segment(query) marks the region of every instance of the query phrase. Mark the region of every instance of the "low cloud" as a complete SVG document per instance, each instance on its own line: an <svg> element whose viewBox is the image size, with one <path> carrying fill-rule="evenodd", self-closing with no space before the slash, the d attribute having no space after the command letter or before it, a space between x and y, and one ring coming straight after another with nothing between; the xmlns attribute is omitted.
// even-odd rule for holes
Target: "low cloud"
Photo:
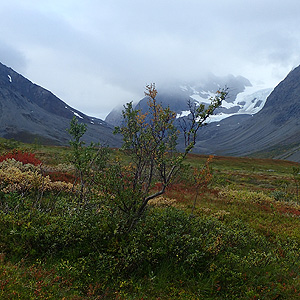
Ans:
<svg viewBox="0 0 300 300"><path fill-rule="evenodd" d="M153 1L135 0L98 1L94 0L81 1L77 0L70 1L18 0L11 2L0 0L4 13L0 20L0 61L14 68L36 83L50 90L69 104L87 113L102 117L118 104L143 98L144 86L152 82L163 84L174 81L197 81L210 72L218 76L230 74L246 76L252 83L263 82L267 85L275 85L294 67L300 64L300 43L299 20L300 8L298 0L287 0L283 3L266 0L262 1L256 0L247 1L229 0L204 1L194 0Z"/></svg>
<svg viewBox="0 0 300 300"><path fill-rule="evenodd" d="M20 51L12 46L9 45L5 43L0 40L0 56L1 60L0 62L14 69L19 70L19 72L24 72L26 71L27 61L25 55Z"/></svg>

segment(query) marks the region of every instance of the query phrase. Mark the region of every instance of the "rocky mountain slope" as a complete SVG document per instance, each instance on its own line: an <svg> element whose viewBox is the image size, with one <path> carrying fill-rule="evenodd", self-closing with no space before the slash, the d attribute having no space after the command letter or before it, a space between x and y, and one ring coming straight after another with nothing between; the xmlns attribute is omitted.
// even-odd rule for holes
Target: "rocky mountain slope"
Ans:
<svg viewBox="0 0 300 300"><path fill-rule="evenodd" d="M120 139L112 134L113 127L99 119L90 117L71 107L57 97L49 91L33 83L10 68L0 63L0 136L6 138L13 138L20 141L29 142L38 141L42 143L57 145L67 145L70 137L66 130L69 126L71 119L75 116L82 122L86 124L88 129L84 137L87 142L99 142L113 146L120 146Z"/></svg>
<svg viewBox="0 0 300 300"><path fill-rule="evenodd" d="M200 130L194 152L206 154L237 156L249 156L254 155L300 161L300 67L296 67L275 89L259 89L252 87L250 82L242 77L229 76L222 78L212 77L200 85L178 85L168 89L158 90L157 100L164 105L169 105L177 114L178 118L187 116L186 103L188 99L198 103L208 103L208 99L217 89L226 85L229 89L229 97L222 103L222 107L217 110L215 115L211 117L210 123ZM107 116L106 121L110 123L119 122L121 109L116 109ZM146 109L147 98L143 98L137 104L142 110ZM179 148L183 146L179 143Z"/></svg>
<svg viewBox="0 0 300 300"><path fill-rule="evenodd" d="M219 123L214 123L210 124L203 129L199 136L195 151L204 153L207 152L225 155L240 156L244 156L258 154L276 158L283 158L300 162L300 66L290 72L287 76L272 92L267 99L263 108L256 114L241 118L234 116L223 120Z"/></svg>

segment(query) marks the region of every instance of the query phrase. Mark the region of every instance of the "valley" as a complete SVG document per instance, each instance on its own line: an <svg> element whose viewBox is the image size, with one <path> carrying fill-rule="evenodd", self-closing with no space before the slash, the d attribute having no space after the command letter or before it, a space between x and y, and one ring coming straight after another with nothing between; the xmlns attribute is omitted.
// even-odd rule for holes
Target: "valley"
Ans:
<svg viewBox="0 0 300 300"><path fill-rule="evenodd" d="M177 115L177 119L187 118L187 100L196 105L208 104L211 96L215 94L218 89L228 87L228 96L223 103L208 120L208 125L203 128L197 139L197 143L193 151L200 154L277 158L300 162L299 147L300 143L299 124L299 90L300 66L292 70L275 88L255 87L244 77L231 75L220 77L212 75L202 82L186 84L179 84L162 87L158 92L157 99L164 107L169 106ZM5 65L0 64L0 102L1 106L0 115L0 136L25 142L36 142L51 145L68 145L68 136L65 130L74 115L87 126L87 132L84 138L87 143L92 142L119 148L122 144L120 136L113 134L114 126L120 125L123 106L117 107L103 120L86 115L65 103L49 91L35 84ZM133 104L145 113L147 108L147 97L136 102ZM183 149L182 137L179 141L178 149Z"/></svg>
<svg viewBox="0 0 300 300"><path fill-rule="evenodd" d="M68 105L50 92L38 86L6 66L0 65L0 213L0 297L11 299L209 299L300 299L300 222L299 89L300 67L294 69L273 91L267 90L251 94L247 100L239 98L250 87L246 78L230 76L226 79L235 84L235 95L224 99L223 106L218 106L207 125L200 128L192 151L185 158L180 151L184 152L183 134L177 131L181 118L188 118L183 108L188 99L197 106L202 100L206 106L213 91L180 86L180 93L171 94L165 91L158 93L159 104L155 106L162 119L155 117L156 124L146 122L148 99L144 98L135 107L141 112L127 110L128 123L131 127L123 127L118 108L105 121L86 115ZM173 139L178 135L177 151ZM116 134L113 125L121 125ZM121 123L112 124L113 118ZM212 88L221 87L215 83Z"/></svg>

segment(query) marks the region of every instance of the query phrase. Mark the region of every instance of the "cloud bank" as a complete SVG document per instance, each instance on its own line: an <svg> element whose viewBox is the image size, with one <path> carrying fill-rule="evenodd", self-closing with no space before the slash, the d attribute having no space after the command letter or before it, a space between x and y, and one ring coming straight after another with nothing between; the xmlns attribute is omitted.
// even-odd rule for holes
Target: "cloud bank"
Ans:
<svg viewBox="0 0 300 300"><path fill-rule="evenodd" d="M0 22L0 61L21 73L34 82L50 90L67 103L87 114L104 118L106 114L118 104L142 98L145 84L156 82L157 86L174 81L198 81L209 72L219 76L229 74L245 76L254 84L258 83L270 87L274 86L287 75L292 68L300 64L300 5L298 0L275 1L261 0L229 1L217 0L213 1L201 0L155 0L151 1L139 0L87 1L71 0L24 0L6 1L0 0L2 15Z"/></svg>

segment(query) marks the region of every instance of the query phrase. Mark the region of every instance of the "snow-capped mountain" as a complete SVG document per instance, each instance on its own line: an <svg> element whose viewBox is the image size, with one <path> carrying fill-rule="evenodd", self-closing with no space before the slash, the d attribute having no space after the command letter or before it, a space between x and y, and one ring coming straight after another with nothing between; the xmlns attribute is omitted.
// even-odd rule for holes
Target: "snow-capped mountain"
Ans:
<svg viewBox="0 0 300 300"><path fill-rule="evenodd" d="M300 77L300 66L294 69L276 86L268 97L262 109L257 113L253 115L235 115L224 119L217 123L213 122L207 125L200 133L194 151L199 153L235 156L241 156L256 155L262 157L268 157L284 159L300 162Z"/></svg>
<svg viewBox="0 0 300 300"><path fill-rule="evenodd" d="M222 78L211 76L205 81L197 84L193 83L176 84L172 86L158 86L157 100L174 111L178 117L183 117L186 113L188 100L198 103L209 104L209 99L219 88L228 87L229 95L207 125L200 130L195 147L193 151L197 153L236 156L246 156L254 154L265 157L274 157L292 160L300 162L300 66L290 72L286 78L272 90L257 86L253 86L246 78L239 76L235 77L231 75ZM113 135L113 127L100 119L90 117L71 107L47 90L33 83L16 72L0 63L0 136L33 143L36 139L43 144L62 145L68 144L69 137L66 131L71 119L74 115L87 125L86 142L92 141L107 144L113 147L119 147L122 143L121 137ZM106 119L112 125L116 125L122 120L121 116L122 106L109 113ZM147 97L136 104L143 111L147 109ZM184 145L180 141L180 136L177 144L179 148Z"/></svg>
<svg viewBox="0 0 300 300"><path fill-rule="evenodd" d="M252 86L249 80L241 76L236 76L230 75L223 77L218 77L211 74L204 82L196 83L174 84L166 86L158 87L158 91L157 100L162 103L163 106L168 106L176 113L178 118L186 116L189 114L187 105L187 101L191 101L197 104L210 104L210 98L215 96L216 91L227 87L229 94L225 101L223 101L222 106L216 110L214 115L210 118L209 122L218 122L228 117L235 115L251 115L255 114L261 110L273 89L260 86ZM113 125L119 125L122 107L116 108L106 117L105 121ZM143 97L136 105L143 110L147 110L147 99Z"/></svg>
<svg viewBox="0 0 300 300"><path fill-rule="evenodd" d="M222 102L222 106L216 110L214 115L210 117L210 122L217 122L234 115L247 114L251 115L255 114L260 111L263 107L265 103L267 98L273 90L272 88L267 88L261 89L261 87L246 86L244 91L238 93L234 99L230 98ZM205 91L201 90L200 92L193 88L185 86L181 86L182 91L194 91L189 97L199 104L210 104L210 98L214 97L215 93L210 91ZM185 116L189 114L189 111L183 111L179 113L178 112L177 117Z"/></svg>

